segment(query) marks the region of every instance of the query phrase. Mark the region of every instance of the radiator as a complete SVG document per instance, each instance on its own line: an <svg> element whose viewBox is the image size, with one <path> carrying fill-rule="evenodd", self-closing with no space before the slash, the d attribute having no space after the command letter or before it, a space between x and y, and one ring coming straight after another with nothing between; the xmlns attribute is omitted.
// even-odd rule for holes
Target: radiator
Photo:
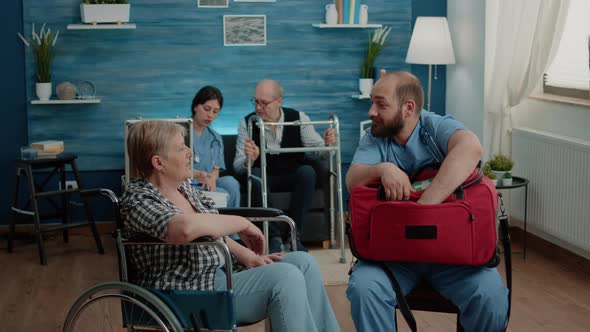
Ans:
<svg viewBox="0 0 590 332"><path fill-rule="evenodd" d="M526 128L515 128L512 132L512 157L515 163L513 172L514 176L522 176L529 179L527 228L537 235L549 241L565 247L588 258L590 251L590 142L547 132ZM517 190L511 190L510 208L511 214L522 220L524 208L524 194Z"/></svg>

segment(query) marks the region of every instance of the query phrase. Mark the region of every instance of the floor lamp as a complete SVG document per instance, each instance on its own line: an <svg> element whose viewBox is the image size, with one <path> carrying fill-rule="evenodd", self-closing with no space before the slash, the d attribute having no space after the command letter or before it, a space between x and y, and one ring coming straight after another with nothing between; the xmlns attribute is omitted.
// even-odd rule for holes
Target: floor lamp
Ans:
<svg viewBox="0 0 590 332"><path fill-rule="evenodd" d="M446 17L417 17L411 38L406 59L406 63L417 64L427 64L429 69L428 75L427 110L431 112L430 105L431 93L432 65L451 64L455 64L455 58L450 34L448 24Z"/></svg>

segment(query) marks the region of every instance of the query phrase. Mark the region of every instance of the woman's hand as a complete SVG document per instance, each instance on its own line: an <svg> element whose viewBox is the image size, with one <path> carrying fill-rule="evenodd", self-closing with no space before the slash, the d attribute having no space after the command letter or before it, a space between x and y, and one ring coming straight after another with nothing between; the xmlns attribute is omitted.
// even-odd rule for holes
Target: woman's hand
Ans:
<svg viewBox="0 0 590 332"><path fill-rule="evenodd" d="M281 261L283 259L281 253L273 253L275 254L265 255L255 255L253 254L246 259L243 263L248 269L254 268L260 266L271 264L277 261Z"/></svg>
<svg viewBox="0 0 590 332"><path fill-rule="evenodd" d="M205 183L207 175L207 173L202 171L194 170L193 173L193 177L201 183Z"/></svg>
<svg viewBox="0 0 590 332"><path fill-rule="evenodd" d="M208 173L202 172L206 174L203 181L199 181L202 183L202 187L207 190L212 191L216 191L216 182L217 178L213 175L210 173Z"/></svg>
<svg viewBox="0 0 590 332"><path fill-rule="evenodd" d="M247 228L239 232L238 231L238 235L247 247L253 251L257 254L262 254L264 251L264 237L260 229L253 224L249 222L249 224Z"/></svg>

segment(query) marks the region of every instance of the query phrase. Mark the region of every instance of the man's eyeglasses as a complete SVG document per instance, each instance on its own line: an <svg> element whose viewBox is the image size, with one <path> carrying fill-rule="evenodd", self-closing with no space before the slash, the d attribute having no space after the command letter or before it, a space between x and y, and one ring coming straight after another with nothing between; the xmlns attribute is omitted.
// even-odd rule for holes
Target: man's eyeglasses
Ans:
<svg viewBox="0 0 590 332"><path fill-rule="evenodd" d="M259 100L255 98L250 99L251 102L255 107L259 105L261 107L264 109L270 104L275 101L282 97L280 97L280 96L270 101L267 101Z"/></svg>

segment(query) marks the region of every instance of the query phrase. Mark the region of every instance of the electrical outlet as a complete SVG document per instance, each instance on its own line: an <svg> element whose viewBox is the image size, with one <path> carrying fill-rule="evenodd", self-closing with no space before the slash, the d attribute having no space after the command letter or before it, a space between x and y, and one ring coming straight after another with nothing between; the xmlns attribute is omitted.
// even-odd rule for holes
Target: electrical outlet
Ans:
<svg viewBox="0 0 590 332"><path fill-rule="evenodd" d="M66 181L65 184L66 189L78 189L78 186L76 181L74 180L69 180L71 181Z"/></svg>

